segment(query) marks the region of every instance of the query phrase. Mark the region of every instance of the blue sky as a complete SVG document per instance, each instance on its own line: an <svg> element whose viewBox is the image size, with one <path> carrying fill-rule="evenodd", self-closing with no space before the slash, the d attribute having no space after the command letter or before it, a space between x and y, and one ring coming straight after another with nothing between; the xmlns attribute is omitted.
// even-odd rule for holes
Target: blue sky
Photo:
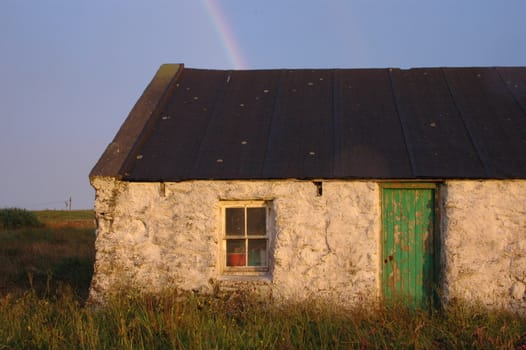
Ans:
<svg viewBox="0 0 526 350"><path fill-rule="evenodd" d="M0 0L0 207L21 207L30 209L65 208L64 201L71 196L74 209L92 208L95 194L87 176L161 63L184 63L187 67L229 69L239 68L239 57L247 68L330 68L460 66L526 66L526 0L465 0L461 1L365 0L332 1L328 0L271 0L261 1L239 0L126 0Z"/></svg>

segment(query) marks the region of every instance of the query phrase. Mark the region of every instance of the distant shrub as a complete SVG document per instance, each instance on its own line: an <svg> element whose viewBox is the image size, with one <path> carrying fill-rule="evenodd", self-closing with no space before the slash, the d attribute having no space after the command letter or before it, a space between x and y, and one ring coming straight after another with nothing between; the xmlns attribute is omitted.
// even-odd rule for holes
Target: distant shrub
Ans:
<svg viewBox="0 0 526 350"><path fill-rule="evenodd" d="M41 223L33 212L18 208L5 208L0 210L0 225L5 229L13 229L27 227L36 227L41 226Z"/></svg>

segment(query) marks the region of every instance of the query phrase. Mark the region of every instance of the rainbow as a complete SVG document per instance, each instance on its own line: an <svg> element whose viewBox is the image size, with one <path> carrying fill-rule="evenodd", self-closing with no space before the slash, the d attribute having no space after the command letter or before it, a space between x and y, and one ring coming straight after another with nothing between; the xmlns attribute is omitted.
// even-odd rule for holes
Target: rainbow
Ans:
<svg viewBox="0 0 526 350"><path fill-rule="evenodd" d="M230 62L233 65L234 69L247 69L248 65L246 62L235 37L231 30L225 15L218 3L218 0L203 0L203 5L206 11L215 27Z"/></svg>

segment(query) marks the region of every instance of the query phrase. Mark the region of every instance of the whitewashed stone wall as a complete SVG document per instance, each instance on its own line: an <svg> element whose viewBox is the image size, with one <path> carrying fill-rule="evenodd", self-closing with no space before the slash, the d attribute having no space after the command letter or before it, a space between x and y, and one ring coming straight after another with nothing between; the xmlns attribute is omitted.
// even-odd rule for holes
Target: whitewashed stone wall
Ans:
<svg viewBox="0 0 526 350"><path fill-rule="evenodd" d="M526 180L508 181L496 181L449 181L442 188L442 217L441 221L443 240L443 270L445 299L479 300L489 306L499 307L503 306L515 310L526 310L525 290L526 286Z"/></svg>
<svg viewBox="0 0 526 350"><path fill-rule="evenodd" d="M120 288L131 288L156 292L165 289L197 290L210 293L214 288L227 289L253 286L271 291L274 296L288 298L326 297L347 305L377 300L379 296L381 215L379 186L376 182L354 181L323 181L323 195L318 196L316 187L311 181L192 181L164 184L164 188L158 183L127 183L108 178L95 177L91 180L97 194L95 207L99 225L96 243L97 255L90 297L95 300L102 300L109 291ZM525 291L526 287L526 181L449 181L441 186L440 197L442 252L442 287L444 299L479 300L489 305L526 309ZM251 200L255 199L272 200L274 245L272 277L258 282L247 280L237 283L220 275L221 224L220 200Z"/></svg>
<svg viewBox="0 0 526 350"><path fill-rule="evenodd" d="M378 235L380 231L379 188L374 182L323 182L323 196L318 196L316 187L311 181L243 181L231 182L193 181L165 184L164 191L158 183L126 183L107 178L95 178L91 181L97 192L95 207L99 224L96 243L97 255L90 296L96 300L104 298L105 293L114 288L132 287L141 290L157 291L166 288L211 292L215 286L221 288L234 288L236 283L221 277L219 260L221 232L220 200L235 200L272 199L275 248L272 277L256 284L263 284L276 296L302 298L320 295L349 303L377 298L378 268Z"/></svg>

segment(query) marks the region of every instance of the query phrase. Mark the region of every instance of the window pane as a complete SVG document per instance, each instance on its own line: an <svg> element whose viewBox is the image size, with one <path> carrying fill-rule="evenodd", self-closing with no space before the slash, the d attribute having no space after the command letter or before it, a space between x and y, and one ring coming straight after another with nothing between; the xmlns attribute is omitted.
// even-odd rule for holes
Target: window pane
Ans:
<svg viewBox="0 0 526 350"><path fill-rule="evenodd" d="M231 240L227 240L227 266L246 266L245 240L241 239L233 239Z"/></svg>
<svg viewBox="0 0 526 350"><path fill-rule="evenodd" d="M266 208L262 207L263 208L247 208L247 235L266 235Z"/></svg>
<svg viewBox="0 0 526 350"><path fill-rule="evenodd" d="M244 235L244 208L226 208L226 235Z"/></svg>
<svg viewBox="0 0 526 350"><path fill-rule="evenodd" d="M248 241L248 247L249 251L248 262L249 266L267 266L267 239L252 239Z"/></svg>

